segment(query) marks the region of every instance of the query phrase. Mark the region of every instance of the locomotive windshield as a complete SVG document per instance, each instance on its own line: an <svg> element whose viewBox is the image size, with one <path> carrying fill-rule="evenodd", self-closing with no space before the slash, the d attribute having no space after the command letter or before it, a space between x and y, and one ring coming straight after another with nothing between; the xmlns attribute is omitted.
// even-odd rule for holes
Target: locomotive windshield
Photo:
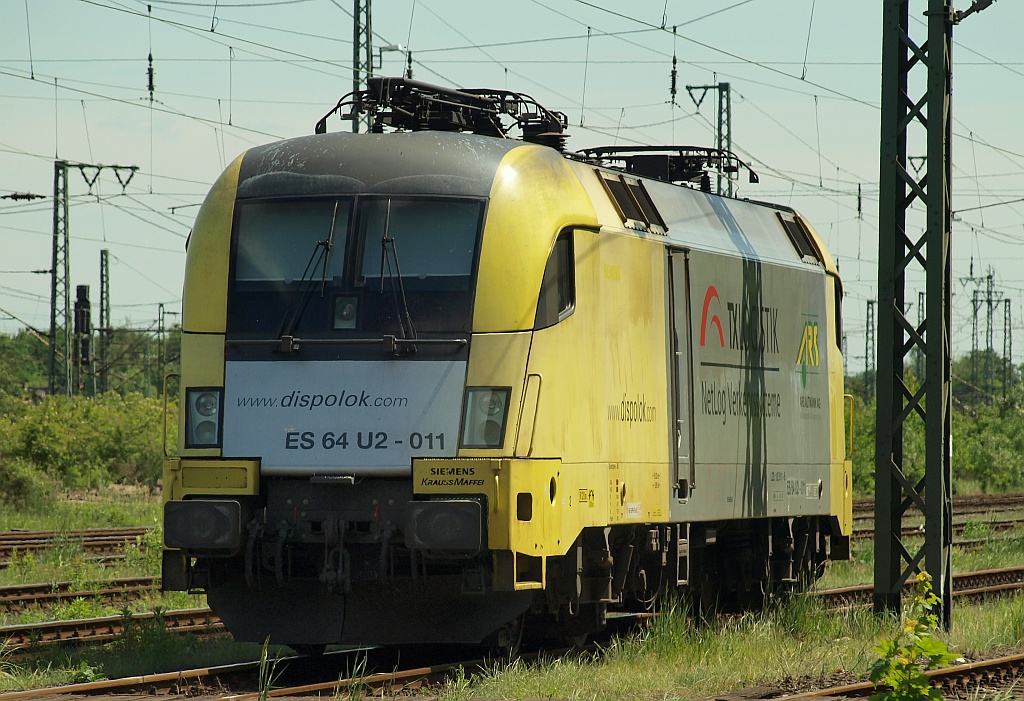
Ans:
<svg viewBox="0 0 1024 701"><path fill-rule="evenodd" d="M386 198L366 201L361 209L363 247L359 281L367 283L389 277L389 262L392 266L390 274L401 276L407 289L435 289L468 290L471 275L480 217L480 203L459 201L443 202L405 201Z"/></svg>
<svg viewBox="0 0 1024 701"><path fill-rule="evenodd" d="M351 203L344 201L299 203L255 203L240 208L237 226L239 230L236 259L235 278L238 283L268 283L281 289L287 288L308 273L307 267L319 262L318 271L326 269L328 277L341 277L344 267L344 253ZM317 242L330 240L332 244L331 250L337 252L332 256L325 250L320 260L311 260L311 251L319 250Z"/></svg>
<svg viewBox="0 0 1024 701"><path fill-rule="evenodd" d="M237 203L232 242L233 260L228 303L228 335L234 338L273 338L284 334L304 338L379 338L384 335L408 336L407 320L411 317L420 336L469 334L473 284L484 206L484 201L461 198L364 196L340 198L242 200ZM329 353L330 357L364 353L355 349L342 351L338 347L326 352L321 346L314 354Z"/></svg>

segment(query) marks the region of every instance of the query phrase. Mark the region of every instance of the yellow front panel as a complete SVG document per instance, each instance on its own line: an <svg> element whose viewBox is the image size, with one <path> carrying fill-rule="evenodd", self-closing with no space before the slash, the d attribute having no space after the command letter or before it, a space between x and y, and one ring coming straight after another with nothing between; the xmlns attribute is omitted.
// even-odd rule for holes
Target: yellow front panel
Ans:
<svg viewBox="0 0 1024 701"><path fill-rule="evenodd" d="M542 378L531 456L537 458L558 457L583 487L607 496L615 489L618 497L609 501L611 523L657 521L668 518L670 407L666 329L665 287L666 283L665 252L660 242L604 231L599 234L577 230L574 239L576 266L576 306L573 314L555 326L535 332L527 371Z"/></svg>
<svg viewBox="0 0 1024 701"><path fill-rule="evenodd" d="M227 277L229 260L231 227L240 166L243 157L239 156L220 176L208 194L197 216L188 244L184 281L182 329L187 332L211 332L224 333L226 326Z"/></svg>
<svg viewBox="0 0 1024 701"><path fill-rule="evenodd" d="M221 448L185 449L185 416L184 389L190 387L224 387L224 336L220 334L199 334L184 332L181 336L181 354L183 359L180 385L182 389L179 416L178 447L179 455L191 457L221 455Z"/></svg>
<svg viewBox="0 0 1024 701"><path fill-rule="evenodd" d="M484 495L487 503L488 549L516 552L532 556L563 555L584 527L607 525L610 499L608 471L599 465L570 469L558 460L484 459L418 459L413 461L413 494L451 495Z"/></svg>
<svg viewBox="0 0 1024 701"><path fill-rule="evenodd" d="M466 383L467 387L511 387L511 393L503 449L459 449L458 457L489 457L511 454L515 443L522 399L526 366L530 348L531 334L526 332L501 334L474 334L471 341Z"/></svg>
<svg viewBox="0 0 1024 701"><path fill-rule="evenodd" d="M543 270L556 234L567 226L598 226L592 203L564 158L551 149L534 145L525 145L509 152L499 166L492 187L480 255L477 297L474 308L473 329L475 333L526 330L533 326Z"/></svg>
<svg viewBox="0 0 1024 701"><path fill-rule="evenodd" d="M190 494L209 495L256 495L259 490L259 462L255 460L193 460L176 458L165 461L164 472L164 500L181 499Z"/></svg>

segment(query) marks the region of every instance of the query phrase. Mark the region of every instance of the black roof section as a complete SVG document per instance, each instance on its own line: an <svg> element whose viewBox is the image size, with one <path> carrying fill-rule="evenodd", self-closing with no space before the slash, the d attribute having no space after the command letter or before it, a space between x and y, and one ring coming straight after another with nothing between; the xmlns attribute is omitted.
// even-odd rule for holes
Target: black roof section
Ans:
<svg viewBox="0 0 1024 701"><path fill-rule="evenodd" d="M563 150L566 137L567 117L563 113L546 109L529 95L505 90L467 88L452 89L399 77L369 77L366 89L348 93L339 100L335 107L317 122L314 133L325 134L327 119L336 112L342 120L354 120L369 114L373 119L371 132L381 133L387 128L405 131L447 131L470 132L485 136L508 138L512 129L518 129L523 140Z"/></svg>
<svg viewBox="0 0 1024 701"><path fill-rule="evenodd" d="M331 195L353 193L426 194L479 197L487 197L501 159L511 150L522 145L521 141L452 133L424 132L381 134L355 134L340 132L294 138L252 148L244 156L240 167L238 198Z"/></svg>
<svg viewBox="0 0 1024 701"><path fill-rule="evenodd" d="M715 148L691 146L665 145L646 146L606 146L583 149L579 152L584 158L599 165L624 171L635 176L651 178L678 184L697 182L703 191L710 191L709 169L724 173L736 173L743 167L748 171L750 183L759 183L758 176L750 167L729 150Z"/></svg>

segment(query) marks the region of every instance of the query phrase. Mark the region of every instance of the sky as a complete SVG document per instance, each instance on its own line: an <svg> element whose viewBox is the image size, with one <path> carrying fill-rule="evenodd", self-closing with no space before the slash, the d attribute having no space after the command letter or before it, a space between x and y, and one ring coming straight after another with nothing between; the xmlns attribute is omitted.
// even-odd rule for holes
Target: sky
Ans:
<svg viewBox="0 0 1024 701"><path fill-rule="evenodd" d="M54 161L139 167L125 187L108 167L89 186L95 170L72 168L68 175L71 287L89 285L98 323L100 249L109 249L112 323L156 330L159 305L170 315L180 311L185 239L208 187L231 160L254 145L312 133L315 124L352 86L352 0L0 0L0 326L0 328L0 332L48 328L50 283L49 270L52 246ZM373 5L372 25L380 75L401 75L411 53L414 79L446 86L499 88L523 92L569 117L569 149L616 144L715 145L716 95L686 86L731 85L733 150L759 173L760 185L739 181L737 195L794 206L814 224L837 259L846 291L844 314L850 373L865 369L866 301L876 299L882 3L803 0L631 0L520 0L514 3L456 0L377 0ZM987 300L987 275L992 274L994 347L1003 352L1005 299L1011 303L1014 361L1024 361L1024 136L1024 47L1017 36L1024 25L1024 3L1001 0L953 29L953 353L971 350L975 289ZM924 41L926 0L911 0L911 31ZM986 345L987 304L982 304L977 323L979 345ZM907 296L915 306L922 274L909 278ZM30 202L5 198L15 192L47 196ZM673 57L678 71L676 96L670 94ZM154 69L154 91L148 91L148 55ZM348 130L348 125L332 118L329 131ZM920 233L920 216L910 215L911 232ZM924 150L912 137L910 155Z"/></svg>

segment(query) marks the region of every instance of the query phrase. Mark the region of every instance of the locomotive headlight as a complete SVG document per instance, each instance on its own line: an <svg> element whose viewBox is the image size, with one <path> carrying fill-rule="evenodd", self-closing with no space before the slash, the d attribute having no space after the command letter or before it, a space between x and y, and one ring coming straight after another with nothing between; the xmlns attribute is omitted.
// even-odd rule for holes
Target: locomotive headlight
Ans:
<svg viewBox="0 0 1024 701"><path fill-rule="evenodd" d="M411 502L405 532L405 543L408 548L430 551L437 555L449 554L472 555L479 551L483 542L482 507L479 501L464 499L462 500L441 500L425 502Z"/></svg>
<svg viewBox="0 0 1024 701"><path fill-rule="evenodd" d="M230 500L221 501L213 500L191 500L189 501L168 501L164 507L164 542L167 547L195 551L223 551L232 552L241 545L241 511L239 502Z"/></svg>
<svg viewBox="0 0 1024 701"><path fill-rule="evenodd" d="M202 415L208 417L212 416L216 413L219 403L216 395L210 392L204 392L199 395L195 401L196 410Z"/></svg>
<svg viewBox="0 0 1024 701"><path fill-rule="evenodd" d="M221 441L221 409L223 392L222 388L190 388L186 389L185 414L185 448L195 448L220 447Z"/></svg>
<svg viewBox="0 0 1024 701"><path fill-rule="evenodd" d="M503 445L509 409L511 387L467 387L465 396L461 438L461 446L472 448L498 448Z"/></svg>

